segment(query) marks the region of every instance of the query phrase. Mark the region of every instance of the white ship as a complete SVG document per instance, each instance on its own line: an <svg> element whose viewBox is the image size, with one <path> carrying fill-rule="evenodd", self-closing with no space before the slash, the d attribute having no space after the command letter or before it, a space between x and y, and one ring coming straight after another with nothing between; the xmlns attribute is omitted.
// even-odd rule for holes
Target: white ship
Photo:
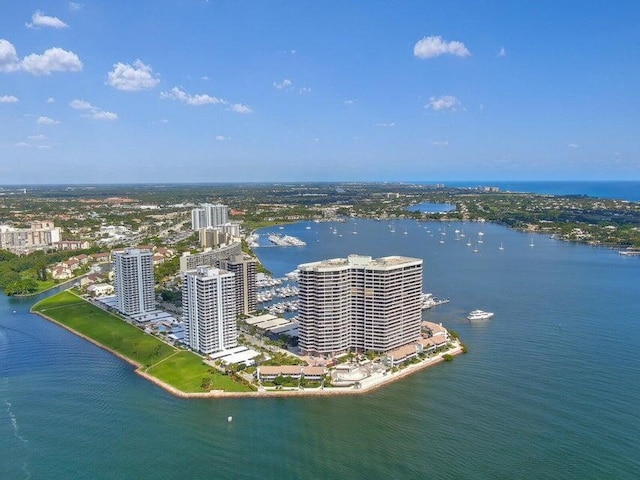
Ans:
<svg viewBox="0 0 640 480"><path fill-rule="evenodd" d="M494 316L494 312L487 312L480 310L473 310L467 317L467 319L472 321L477 320L483 320L488 319Z"/></svg>

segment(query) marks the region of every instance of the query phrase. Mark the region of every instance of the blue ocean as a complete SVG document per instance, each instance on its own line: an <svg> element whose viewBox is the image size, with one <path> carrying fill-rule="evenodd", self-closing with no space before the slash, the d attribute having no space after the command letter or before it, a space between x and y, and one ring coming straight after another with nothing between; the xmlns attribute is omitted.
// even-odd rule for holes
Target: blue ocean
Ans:
<svg viewBox="0 0 640 480"><path fill-rule="evenodd" d="M375 256L402 255L424 258L424 291L451 298L451 303L426 311L423 316L458 332L470 352L367 395L351 397L188 401L175 398L134 374L129 365L51 323L28 312L35 299L0 298L0 479L430 479L640 479L639 357L640 259L623 257L612 250L562 242L543 235L530 235L487 223L395 221L393 232L386 221L350 220L346 223L296 223L276 231L297 236L308 243L305 247L257 248L259 259L278 277L302 263L356 253ZM492 320L470 323L465 314L476 308L496 312Z"/></svg>

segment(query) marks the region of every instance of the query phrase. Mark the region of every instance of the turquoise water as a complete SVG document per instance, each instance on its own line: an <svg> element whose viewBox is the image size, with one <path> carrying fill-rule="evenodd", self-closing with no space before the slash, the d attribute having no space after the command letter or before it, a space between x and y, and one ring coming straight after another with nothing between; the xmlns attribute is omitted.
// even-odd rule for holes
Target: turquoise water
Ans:
<svg viewBox="0 0 640 480"><path fill-rule="evenodd" d="M329 223L288 225L282 232L307 240L307 247L259 248L260 259L278 276L292 270L299 263L355 253L376 256L399 254L424 258L425 290L453 301L424 313L426 317L459 332L470 352L366 396L344 398L189 401L174 398L134 374L128 365L60 328L28 313L32 300L0 299L0 479L178 479L335 479L425 479L640 478L639 356L640 258L623 258L613 251L565 243L537 235L531 248L530 236L491 224L396 221L394 234L385 222L359 220L356 225L335 223L338 233L332 235ZM470 324L464 316L474 308L496 312L492 320ZM464 240L477 240L479 230L486 235L474 254ZM456 242L455 229L464 230L466 237ZM445 243L439 244L440 231L446 228Z"/></svg>

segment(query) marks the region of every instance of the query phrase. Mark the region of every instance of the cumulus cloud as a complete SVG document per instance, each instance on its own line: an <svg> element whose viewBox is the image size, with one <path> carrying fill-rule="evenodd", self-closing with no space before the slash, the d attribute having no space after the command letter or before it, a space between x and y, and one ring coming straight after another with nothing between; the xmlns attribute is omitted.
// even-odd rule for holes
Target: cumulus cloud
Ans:
<svg viewBox="0 0 640 480"><path fill-rule="evenodd" d="M215 138L216 140L221 142L226 140L227 138L225 136L221 135L217 135Z"/></svg>
<svg viewBox="0 0 640 480"><path fill-rule="evenodd" d="M118 119L118 115L116 113L100 110L93 110L88 116L94 120L113 121Z"/></svg>
<svg viewBox="0 0 640 480"><path fill-rule="evenodd" d="M60 123L61 122L45 116L41 116L37 119L37 123L41 125L55 125Z"/></svg>
<svg viewBox="0 0 640 480"><path fill-rule="evenodd" d="M78 11L82 9L82 4L80 3L71 1L71 2L68 3L69 10L74 11Z"/></svg>
<svg viewBox="0 0 640 480"><path fill-rule="evenodd" d="M56 17L49 16L44 14L38 10L32 16L32 23L25 23L26 28L32 28L47 27L59 29L66 28L69 26L64 22Z"/></svg>
<svg viewBox="0 0 640 480"><path fill-rule="evenodd" d="M18 98L12 95L3 95L1 96L0 97L0 103L16 103L20 100Z"/></svg>
<svg viewBox="0 0 640 480"><path fill-rule="evenodd" d="M215 105L218 104L227 104L224 100L219 98L210 96L206 94L200 94L192 95L185 92L178 87L175 87L166 92L161 92L160 98L180 101L186 104L196 106L211 104Z"/></svg>
<svg viewBox="0 0 640 480"><path fill-rule="evenodd" d="M377 123L376 126L379 127L393 127L395 126L395 122L391 122L389 123Z"/></svg>
<svg viewBox="0 0 640 480"><path fill-rule="evenodd" d="M113 70L108 73L108 79L107 84L117 89L127 91L136 91L153 88L160 82L156 75L154 76L151 65L145 65L140 59L136 59L132 65L119 62L113 65Z"/></svg>
<svg viewBox="0 0 640 480"><path fill-rule="evenodd" d="M46 101L46 103L51 104L51 103L55 103L55 99L52 97L48 97Z"/></svg>
<svg viewBox="0 0 640 480"><path fill-rule="evenodd" d="M447 141L434 141L431 143L435 146L441 147L448 146L449 142Z"/></svg>
<svg viewBox="0 0 640 480"><path fill-rule="evenodd" d="M448 110L453 111L457 111L461 104L457 98L453 96L449 95L445 95L438 97L430 97L429 102L424 107L435 111Z"/></svg>
<svg viewBox="0 0 640 480"><path fill-rule="evenodd" d="M506 51L504 47L501 47L498 53L498 56L501 57L505 57L507 55Z"/></svg>
<svg viewBox="0 0 640 480"><path fill-rule="evenodd" d="M43 55L31 54L25 57L21 63L21 69L34 75L49 75L53 72L74 71L82 71L83 65L79 58L75 53L56 47L44 51Z"/></svg>
<svg viewBox="0 0 640 480"><path fill-rule="evenodd" d="M34 135L28 136L29 139L37 141L44 141L49 139L50 138L45 135L41 134L37 135Z"/></svg>
<svg viewBox="0 0 640 480"><path fill-rule="evenodd" d="M25 148L31 146L28 143L24 142L18 142L13 145L20 148Z"/></svg>
<svg viewBox="0 0 640 480"><path fill-rule="evenodd" d="M18 58L16 50L13 44L5 39L0 39L0 72L11 72L16 71L20 69L20 62Z"/></svg>
<svg viewBox="0 0 640 480"><path fill-rule="evenodd" d="M56 47L47 50L42 54L31 54L20 60L17 55L16 49L12 43L5 39L0 39L0 72L4 72L25 71L34 75L48 75L53 72L74 71L82 71L83 65L79 58L75 53Z"/></svg>
<svg viewBox="0 0 640 480"><path fill-rule="evenodd" d="M112 121L118 119L118 115L112 112L105 111L99 108L84 100L75 99L69 104L71 108L78 110L82 110L88 112L83 116L96 120Z"/></svg>
<svg viewBox="0 0 640 480"><path fill-rule="evenodd" d="M572 143L568 144L568 147L572 149L576 149L580 146L577 145L579 144Z"/></svg>
<svg viewBox="0 0 640 480"><path fill-rule="evenodd" d="M346 105L352 105L356 103L356 100L352 99L347 99L349 100L345 100L344 103Z"/></svg>
<svg viewBox="0 0 640 480"><path fill-rule="evenodd" d="M81 110L90 110L95 108L89 102L82 100L76 99L69 103L71 108Z"/></svg>
<svg viewBox="0 0 640 480"><path fill-rule="evenodd" d="M293 85L292 81L289 79L283 79L282 81L278 82L274 82L273 84L275 88L281 90L289 88Z"/></svg>
<svg viewBox="0 0 640 480"><path fill-rule="evenodd" d="M423 59L436 57L442 55L448 54L461 57L466 57L471 55L470 52L462 42L456 41L449 41L443 40L441 36L428 36L418 41L414 46L414 55L419 58Z"/></svg>
<svg viewBox="0 0 640 480"><path fill-rule="evenodd" d="M239 103L235 103L237 104L232 104L228 109L236 113L243 114L248 114L252 113L252 112L251 108L246 105Z"/></svg>
<svg viewBox="0 0 640 480"><path fill-rule="evenodd" d="M300 94L307 94L311 92L312 91L311 87L301 87L298 92Z"/></svg>

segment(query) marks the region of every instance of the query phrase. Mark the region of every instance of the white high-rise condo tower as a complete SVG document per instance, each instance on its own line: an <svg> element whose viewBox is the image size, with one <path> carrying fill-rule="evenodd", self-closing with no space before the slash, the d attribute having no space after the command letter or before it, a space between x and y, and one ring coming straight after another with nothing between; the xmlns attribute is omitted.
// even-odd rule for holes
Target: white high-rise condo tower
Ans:
<svg viewBox="0 0 640 480"><path fill-rule="evenodd" d="M132 248L114 252L114 282L117 301L116 308L121 312L128 315L134 315L154 311L156 306L154 291L154 275L152 255L151 250Z"/></svg>
<svg viewBox="0 0 640 480"><path fill-rule="evenodd" d="M185 323L185 341L190 348L204 354L208 354L227 349L237 346L237 331L236 324L237 306L234 274L221 269L206 267L199 267L184 273L182 290L183 316Z"/></svg>

